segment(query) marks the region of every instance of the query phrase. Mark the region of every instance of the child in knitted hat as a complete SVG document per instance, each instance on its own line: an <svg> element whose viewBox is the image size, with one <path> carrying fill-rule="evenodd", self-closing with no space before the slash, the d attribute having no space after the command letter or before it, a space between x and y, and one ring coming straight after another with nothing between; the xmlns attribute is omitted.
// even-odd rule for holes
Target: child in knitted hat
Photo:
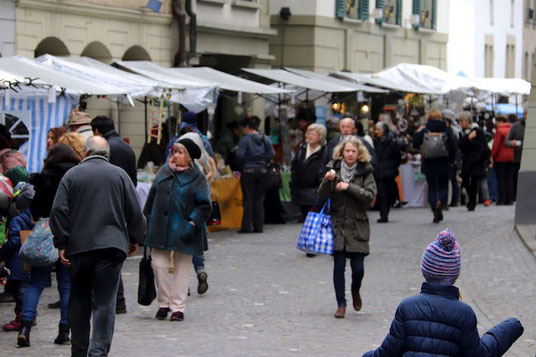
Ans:
<svg viewBox="0 0 536 357"><path fill-rule="evenodd" d="M365 353L363 357L382 356L400 356L408 354L419 356L502 356L522 334L524 329L519 320L515 318L510 318L493 327L480 338L478 333L476 317L471 307L459 300L459 289L453 285L458 277L461 269L461 251L454 234L451 230L447 229L438 234L436 240L428 245L423 254L421 262L421 270L426 282L422 283L421 293L403 300L398 307L388 335L378 349Z"/></svg>

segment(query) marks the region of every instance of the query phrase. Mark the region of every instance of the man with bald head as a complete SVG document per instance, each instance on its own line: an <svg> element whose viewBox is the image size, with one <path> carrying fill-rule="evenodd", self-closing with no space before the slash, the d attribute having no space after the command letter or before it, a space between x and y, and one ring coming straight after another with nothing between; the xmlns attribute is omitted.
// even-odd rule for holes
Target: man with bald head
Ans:
<svg viewBox="0 0 536 357"><path fill-rule="evenodd" d="M326 172L325 168L329 161L333 160L333 153L334 149L345 137L353 135L358 137L367 149L371 157L371 162L374 166L376 161L374 149L369 143L362 138L357 135L357 130L354 119L347 117L341 120L339 125L340 127L340 134L336 137L329 141L323 156L323 163L320 170L319 174L322 178Z"/></svg>
<svg viewBox="0 0 536 357"><path fill-rule="evenodd" d="M145 222L134 185L125 171L109 162L110 148L105 138L98 136L93 136L85 140L82 163L70 169L62 179L55 197L49 221L54 238L54 244L59 250L60 261L69 268L71 287L68 308L68 314L72 332L72 356L107 356L110 349L114 329L116 302L116 297L122 265L126 257L135 254L145 231ZM90 320L93 313L93 328L90 341Z"/></svg>

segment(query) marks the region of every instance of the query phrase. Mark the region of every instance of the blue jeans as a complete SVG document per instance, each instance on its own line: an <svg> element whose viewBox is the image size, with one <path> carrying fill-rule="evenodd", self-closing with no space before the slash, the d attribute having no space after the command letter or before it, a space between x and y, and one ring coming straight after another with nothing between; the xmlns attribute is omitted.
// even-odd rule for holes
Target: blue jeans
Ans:
<svg viewBox="0 0 536 357"><path fill-rule="evenodd" d="M333 251L334 265L333 279L338 306L342 306L346 307L345 288L345 276L346 258L350 258L350 263L352 270L352 275L351 292L358 292L360 289L362 280L364 276L364 254L356 253L347 253L344 251Z"/></svg>
<svg viewBox="0 0 536 357"><path fill-rule="evenodd" d="M194 255L192 260L194 268L197 274L198 274L204 271L204 256L202 255Z"/></svg>
<svg viewBox="0 0 536 357"><path fill-rule="evenodd" d="M44 267L32 267L29 280L26 291L24 295L22 311L22 321L32 321L35 319L37 312L37 308L41 294L46 284L52 269L52 265ZM70 289L70 284L69 275L66 267L58 261L56 264L56 274L60 299L60 324L69 324L69 321L67 317L67 311Z"/></svg>
<svg viewBox="0 0 536 357"><path fill-rule="evenodd" d="M426 178L428 186L428 199L430 207L433 212L437 207L437 202L440 202L445 205L447 204L448 196L448 187L449 175L426 175Z"/></svg>

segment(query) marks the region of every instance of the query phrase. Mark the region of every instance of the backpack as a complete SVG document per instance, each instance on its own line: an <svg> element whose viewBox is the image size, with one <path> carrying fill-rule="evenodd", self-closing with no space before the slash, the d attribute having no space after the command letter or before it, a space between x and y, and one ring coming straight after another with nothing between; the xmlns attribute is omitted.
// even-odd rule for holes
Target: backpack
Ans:
<svg viewBox="0 0 536 357"><path fill-rule="evenodd" d="M423 159L435 159L448 157L448 153L447 144L448 137L446 132L441 133L429 132L425 132L424 137L423 144L421 148Z"/></svg>

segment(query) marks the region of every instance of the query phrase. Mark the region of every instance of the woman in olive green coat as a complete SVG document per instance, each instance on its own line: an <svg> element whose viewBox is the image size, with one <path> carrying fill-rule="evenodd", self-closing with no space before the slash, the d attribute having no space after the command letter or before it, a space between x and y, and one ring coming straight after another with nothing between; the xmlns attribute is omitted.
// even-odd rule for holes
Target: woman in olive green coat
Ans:
<svg viewBox="0 0 536 357"><path fill-rule="evenodd" d="M319 196L322 201L331 198L331 214L334 236L334 272L333 276L338 308L335 314L335 318L343 318L346 310L345 287L345 280L344 275L347 257L350 259L352 271L352 284L351 288L354 308L357 311L361 309L362 303L359 291L364 274L364 257L369 254L369 245L370 229L368 217L366 211L373 200L376 193L376 187L369 153L359 138L353 136L343 140L341 144L335 148L333 156L334 160L328 163L327 168L328 170L319 188Z"/></svg>

